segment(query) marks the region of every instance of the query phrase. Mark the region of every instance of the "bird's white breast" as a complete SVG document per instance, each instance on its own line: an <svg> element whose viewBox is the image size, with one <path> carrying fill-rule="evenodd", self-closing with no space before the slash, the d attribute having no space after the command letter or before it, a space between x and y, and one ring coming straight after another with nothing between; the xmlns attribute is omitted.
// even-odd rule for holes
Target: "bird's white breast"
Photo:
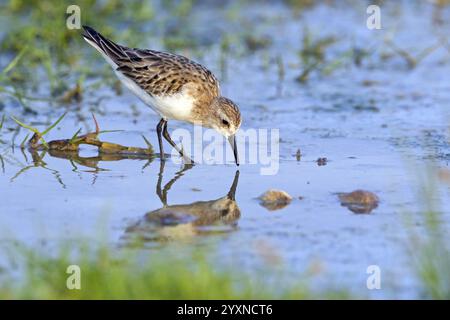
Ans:
<svg viewBox="0 0 450 320"><path fill-rule="evenodd" d="M135 83L135 82L118 71L115 72L121 82L136 95L146 104L151 107L154 111L166 119L171 119L185 121L189 121L191 115L191 111L193 107L194 99L184 90L178 93L171 95L158 96L149 94Z"/></svg>

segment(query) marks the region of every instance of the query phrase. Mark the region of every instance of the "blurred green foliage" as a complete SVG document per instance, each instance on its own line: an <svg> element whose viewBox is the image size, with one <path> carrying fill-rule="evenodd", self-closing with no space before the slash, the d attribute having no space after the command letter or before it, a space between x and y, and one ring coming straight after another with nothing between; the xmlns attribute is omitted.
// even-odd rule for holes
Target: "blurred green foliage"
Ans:
<svg viewBox="0 0 450 320"><path fill-rule="evenodd" d="M21 51L26 45L33 48L26 58L31 62L41 62L46 60L49 54L57 62L73 65L77 61L78 55L68 50L73 43L79 42L80 38L73 35L79 31L66 28L67 8L74 2L69 0L56 1L48 0L12 0L1 8L3 12L7 12L10 19L7 32L2 40L0 48L9 52L16 53ZM102 33L111 37L114 26L106 21L111 20L118 24L125 23L138 30L141 23L153 18L154 12L151 2L143 1L127 1L111 0L107 1L81 0L76 2L81 10L82 24L91 24L102 26ZM68 56L67 52L73 53Z"/></svg>
<svg viewBox="0 0 450 320"><path fill-rule="evenodd" d="M56 97L73 88L75 84L82 85L85 79L91 76L102 76L102 84L114 85L115 79L105 64L98 64L99 68L92 68L92 63L86 64L86 55L90 55L94 59L101 59L95 51L84 43L81 36L81 31L68 29L66 25L66 19L70 16L65 12L74 1L66 0L59 1L49 0L12 0L0 5L6 28L0 34L0 49L8 64L0 75L0 92L14 97L21 102L25 103L27 94L41 89L42 85L48 86L51 97ZM156 24L154 17L157 10L153 1L143 1L133 0L129 1L111 0L105 1L81 0L76 2L81 12L81 24L92 25L108 37L112 37L115 41L120 42L125 39L125 43L130 46L136 46L143 43L149 35L149 26L154 29ZM164 1L163 6L171 11L170 15L177 17L187 17L192 7L193 1L189 0L182 1ZM175 32L171 32L171 36L166 37L166 45L170 47L180 47L188 44L179 40L190 37L181 36Z"/></svg>
<svg viewBox="0 0 450 320"><path fill-rule="evenodd" d="M283 285L278 281L279 287L264 281L269 271L275 278L282 275L272 265L248 274L236 268L226 267L219 269L209 262L205 253L185 254L175 256L153 252L146 258L134 251L123 249L117 253L103 246L94 250L91 243L82 245L61 245L58 253L52 257L46 254L20 246L16 247L8 255L25 262L24 269L24 277L21 281L5 276L0 289L0 299L274 299L278 298L291 299L317 298L318 296L306 288L301 282L309 275ZM66 271L68 266L76 264L80 267L81 275L80 279L81 290L68 290L65 284L69 275ZM329 298L348 298L349 294L331 289L324 295Z"/></svg>

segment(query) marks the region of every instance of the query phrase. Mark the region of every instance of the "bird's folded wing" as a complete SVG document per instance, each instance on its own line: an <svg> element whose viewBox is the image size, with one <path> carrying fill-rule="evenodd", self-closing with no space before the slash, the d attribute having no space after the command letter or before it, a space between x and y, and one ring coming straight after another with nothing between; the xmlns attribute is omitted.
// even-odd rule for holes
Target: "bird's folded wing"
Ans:
<svg viewBox="0 0 450 320"><path fill-rule="evenodd" d="M171 95L180 92L186 83L199 84L199 90L206 90L210 92L215 96L219 95L219 88L218 81L209 70L185 57L178 55L151 50L131 49L127 48L125 51L126 56L117 60L118 67L117 70L138 84L143 89L151 95Z"/></svg>

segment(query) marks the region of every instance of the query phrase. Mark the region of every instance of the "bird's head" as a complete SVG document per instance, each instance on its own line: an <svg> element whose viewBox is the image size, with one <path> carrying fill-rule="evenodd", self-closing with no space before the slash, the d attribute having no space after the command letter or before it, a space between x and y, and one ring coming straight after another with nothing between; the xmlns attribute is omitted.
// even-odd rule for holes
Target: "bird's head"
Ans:
<svg viewBox="0 0 450 320"><path fill-rule="evenodd" d="M241 124L241 117L240 112L238 106L234 102L227 98L223 97L216 97L212 102L211 109L214 113L211 125L211 127L215 129L227 138L231 136L235 135Z"/></svg>
<svg viewBox="0 0 450 320"><path fill-rule="evenodd" d="M210 117L210 127L216 130L220 133L227 138L233 150L235 159L237 165L239 165L239 161L238 156L235 135L240 127L241 123L241 115L238 106L234 102L227 98L221 96L213 99L210 110L211 112Z"/></svg>

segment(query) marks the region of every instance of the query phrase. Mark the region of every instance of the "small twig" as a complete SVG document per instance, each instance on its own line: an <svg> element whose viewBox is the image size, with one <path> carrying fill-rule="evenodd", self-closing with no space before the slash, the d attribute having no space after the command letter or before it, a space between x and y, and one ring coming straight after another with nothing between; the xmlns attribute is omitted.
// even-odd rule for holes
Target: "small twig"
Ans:
<svg viewBox="0 0 450 320"><path fill-rule="evenodd" d="M92 115L95 125L95 133L98 135L100 131L99 125L96 118L94 113L92 113Z"/></svg>

